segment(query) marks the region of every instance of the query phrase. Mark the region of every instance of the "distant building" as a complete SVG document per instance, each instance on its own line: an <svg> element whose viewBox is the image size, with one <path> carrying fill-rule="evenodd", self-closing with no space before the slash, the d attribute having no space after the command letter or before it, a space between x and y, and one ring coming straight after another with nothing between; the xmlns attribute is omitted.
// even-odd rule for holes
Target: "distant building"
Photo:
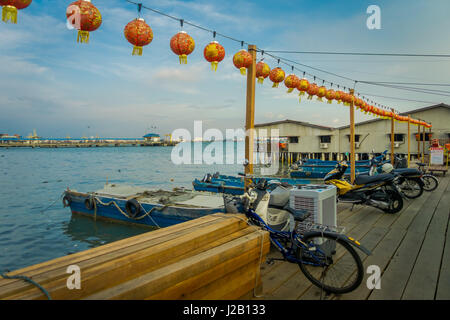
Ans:
<svg viewBox="0 0 450 320"><path fill-rule="evenodd" d="M286 142L284 152L294 153L300 158L314 158L326 160L340 160L345 159L345 153L350 152L349 125L335 128L317 125L299 121L289 120L283 120L269 123L255 124L256 132L266 129L269 136L271 129L278 129L281 141ZM417 158L419 145L417 141L425 139L425 154L428 154L428 149L431 139L439 139L441 146L450 142L450 106L443 103L409 111L400 114L406 116L410 114L412 118L420 119L432 124L432 129L425 129L425 137L422 131L418 135L418 127L410 124L410 151L413 158ZM390 150L390 144L391 120L374 119L355 124L355 146L356 158L360 160L368 159L373 149L378 154L386 150ZM408 151L407 143L408 139L407 130L408 122L395 122L394 131L394 150L396 154L406 155Z"/></svg>
<svg viewBox="0 0 450 320"><path fill-rule="evenodd" d="M145 142L157 143L161 141L160 134L150 133L143 136Z"/></svg>

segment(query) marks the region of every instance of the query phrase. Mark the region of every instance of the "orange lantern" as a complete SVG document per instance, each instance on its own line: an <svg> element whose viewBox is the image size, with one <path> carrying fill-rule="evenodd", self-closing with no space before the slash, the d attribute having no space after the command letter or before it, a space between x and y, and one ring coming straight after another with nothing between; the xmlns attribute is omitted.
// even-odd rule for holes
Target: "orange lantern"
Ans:
<svg viewBox="0 0 450 320"><path fill-rule="evenodd" d="M278 87L279 83L283 81L285 77L285 72L279 67L278 67L271 70L269 75L269 79L273 82L273 86L271 87L275 88Z"/></svg>
<svg viewBox="0 0 450 320"><path fill-rule="evenodd" d="M305 93L308 89L310 85L309 81L307 79L303 78L299 80L297 88L300 92L299 93L299 102L301 102L301 96L305 95Z"/></svg>
<svg viewBox="0 0 450 320"><path fill-rule="evenodd" d="M326 103L331 104L333 100L334 100L336 96L336 92L332 89L331 89L327 90L327 91L325 96L328 101L328 102Z"/></svg>
<svg viewBox="0 0 450 320"><path fill-rule="evenodd" d="M291 74L286 77L284 82L286 87L288 88L288 91L286 92L291 93L296 87L297 89L298 84L300 80L295 74Z"/></svg>
<svg viewBox="0 0 450 320"><path fill-rule="evenodd" d="M317 92L316 94L318 98L316 99L319 101L323 101L322 97L323 98L326 95L327 91L326 87L322 86L320 87L319 87Z"/></svg>
<svg viewBox="0 0 450 320"><path fill-rule="evenodd" d="M234 64L236 68L240 69L240 71L242 75L246 75L246 69L252 65L252 57L250 53L243 49L242 49L235 54L233 58L233 64Z"/></svg>
<svg viewBox="0 0 450 320"><path fill-rule="evenodd" d="M180 65L181 64L187 64L187 56L193 52L195 48L195 42L193 38L185 32L181 31L175 35L171 38L170 45L171 49L175 54L179 56Z"/></svg>
<svg viewBox="0 0 450 320"><path fill-rule="evenodd" d="M317 94L319 87L318 88L317 84L313 83L312 85L311 83L307 91L308 95L308 100L312 100L312 97Z"/></svg>
<svg viewBox="0 0 450 320"><path fill-rule="evenodd" d="M221 45L216 41L211 41L204 49L204 57L207 61L211 63L211 69L216 72L218 65L219 61L220 62L224 59L225 55L225 50L223 46Z"/></svg>
<svg viewBox="0 0 450 320"><path fill-rule="evenodd" d="M258 83L263 84L264 80L264 79L268 77L270 73L270 68L265 62L261 61L256 65L256 78L258 79Z"/></svg>
<svg viewBox="0 0 450 320"><path fill-rule="evenodd" d="M335 94L335 99L338 103L339 105L342 101L342 97L344 93L345 92L338 90L340 91L336 91Z"/></svg>
<svg viewBox="0 0 450 320"><path fill-rule="evenodd" d="M78 30L77 42L84 43L89 43L89 33L98 29L102 23L102 17L98 9L88 0L78 0L69 5L66 11L66 15L69 23L76 29Z"/></svg>
<svg viewBox="0 0 450 320"><path fill-rule="evenodd" d="M138 55L142 57L143 47L151 43L153 39L153 34L152 30L148 24L146 23L144 19L140 18L132 21L127 24L124 30L124 34L127 40L134 46L133 48L132 55Z"/></svg>
<svg viewBox="0 0 450 320"><path fill-rule="evenodd" d="M33 0L0 0L0 6L2 6L2 20L6 23L9 21L14 24L18 23L17 22L17 18L18 10L24 9L30 5L32 1Z"/></svg>
<svg viewBox="0 0 450 320"><path fill-rule="evenodd" d="M343 92L342 96L341 100L342 99L344 105L349 105L352 100L352 95L348 94L350 93Z"/></svg>

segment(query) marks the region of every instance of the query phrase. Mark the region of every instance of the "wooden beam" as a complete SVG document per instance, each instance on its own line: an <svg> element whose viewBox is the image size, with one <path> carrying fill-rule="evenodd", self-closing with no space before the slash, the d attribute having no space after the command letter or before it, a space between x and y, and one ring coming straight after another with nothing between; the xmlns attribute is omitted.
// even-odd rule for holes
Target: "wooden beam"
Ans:
<svg viewBox="0 0 450 320"><path fill-rule="evenodd" d="M420 148L421 138L420 123L418 126L418 145L417 160L421 159L420 158Z"/></svg>
<svg viewBox="0 0 450 320"><path fill-rule="evenodd" d="M410 165L410 115L408 115L408 138L407 136L408 140L408 151L407 166L409 169Z"/></svg>
<svg viewBox="0 0 450 320"><path fill-rule="evenodd" d="M390 160L392 165L394 165L394 134L394 117L392 117L391 120L391 151ZM393 110L392 108L392 112L394 112Z"/></svg>
<svg viewBox="0 0 450 320"><path fill-rule="evenodd" d="M256 67L256 45L249 45L248 50L252 57L252 65L248 68L247 73L247 87L246 110L246 123L245 128L247 134L245 140L245 159L248 160L248 164L245 168L245 174L253 174L253 161L254 133L255 102L255 89ZM245 179L245 189L247 189L249 181L248 179Z"/></svg>
<svg viewBox="0 0 450 320"><path fill-rule="evenodd" d="M424 159L425 143L425 126L421 126L423 127L423 135L422 150L422 163L424 163Z"/></svg>
<svg viewBox="0 0 450 320"><path fill-rule="evenodd" d="M354 100L353 98L350 104L350 156L351 176L351 182L353 185L355 178L355 174L356 170L355 165L355 131L354 110ZM350 89L350 93L353 97L354 95L354 89Z"/></svg>

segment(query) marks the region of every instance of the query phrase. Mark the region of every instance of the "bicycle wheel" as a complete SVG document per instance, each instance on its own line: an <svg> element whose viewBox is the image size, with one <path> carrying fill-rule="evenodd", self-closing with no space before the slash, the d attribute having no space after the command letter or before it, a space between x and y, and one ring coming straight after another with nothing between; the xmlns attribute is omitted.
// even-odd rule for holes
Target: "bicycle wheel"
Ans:
<svg viewBox="0 0 450 320"><path fill-rule="evenodd" d="M318 232L312 232L304 237L302 241L308 245L308 248L297 247L297 258L303 262L298 264L300 268L305 275L313 284L329 293L341 294L350 292L354 290L361 284L364 274L362 262L359 256L350 244L331 235Z"/></svg>
<svg viewBox="0 0 450 320"><path fill-rule="evenodd" d="M419 197L423 194L423 190L424 190L421 184L417 179L405 179L402 184L399 185L399 186L403 193L407 198L414 199Z"/></svg>
<svg viewBox="0 0 450 320"><path fill-rule="evenodd" d="M424 182L424 187L423 187L425 191L430 191L428 192L435 190L438 186L438 179L432 175L426 174L427 175L423 175L422 178Z"/></svg>

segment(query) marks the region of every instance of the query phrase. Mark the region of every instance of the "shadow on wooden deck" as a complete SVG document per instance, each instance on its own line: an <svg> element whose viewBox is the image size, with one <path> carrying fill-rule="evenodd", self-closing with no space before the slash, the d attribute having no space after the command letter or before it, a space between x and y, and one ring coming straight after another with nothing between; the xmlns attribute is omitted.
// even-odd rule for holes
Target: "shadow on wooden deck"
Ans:
<svg viewBox="0 0 450 320"><path fill-rule="evenodd" d="M434 192L425 192L420 198L405 202L403 210L396 214L387 214L373 208L362 206L357 206L351 211L348 205L338 205L338 224L346 227L346 234L358 240L372 252L371 256L358 252L362 258L365 270L369 265L377 265L381 270L381 288L372 290L367 288L367 272L360 287L353 292L340 296L331 294L327 296L309 282L296 264L276 260L271 266L265 263L261 266L261 271L263 286L263 297L258 299L308 300L329 299L350 300L373 300L384 299L393 300L408 299L417 300L450 299L450 237L449 224L450 202L450 177L437 177L440 181L439 187ZM267 257L281 257L280 253L273 248Z"/></svg>

